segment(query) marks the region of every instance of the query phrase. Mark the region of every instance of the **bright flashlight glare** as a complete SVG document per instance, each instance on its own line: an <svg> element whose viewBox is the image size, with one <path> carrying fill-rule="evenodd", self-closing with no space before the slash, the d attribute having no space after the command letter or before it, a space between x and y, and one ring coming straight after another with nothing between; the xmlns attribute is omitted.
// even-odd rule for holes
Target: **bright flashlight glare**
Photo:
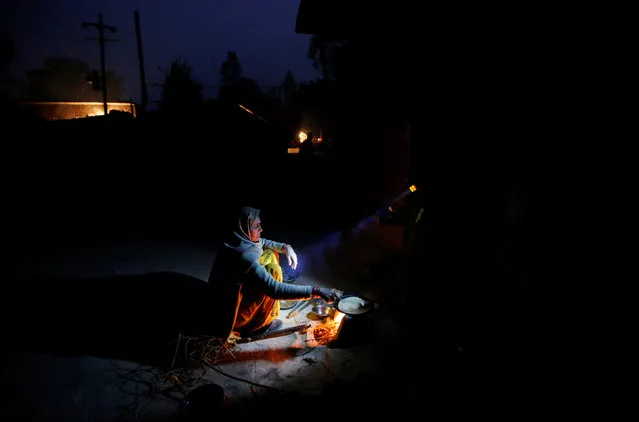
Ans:
<svg viewBox="0 0 639 422"><path fill-rule="evenodd" d="M409 189L411 192L415 192L417 189L415 185L411 185L409 188Z"/></svg>
<svg viewBox="0 0 639 422"><path fill-rule="evenodd" d="M299 139L299 140L302 144L308 137L306 133L302 131L300 131L298 135Z"/></svg>

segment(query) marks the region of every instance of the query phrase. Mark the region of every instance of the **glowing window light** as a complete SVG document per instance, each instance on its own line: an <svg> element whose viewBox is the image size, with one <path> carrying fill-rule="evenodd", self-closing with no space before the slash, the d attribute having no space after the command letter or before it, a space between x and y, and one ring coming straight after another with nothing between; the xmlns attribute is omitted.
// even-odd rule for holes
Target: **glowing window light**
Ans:
<svg viewBox="0 0 639 422"><path fill-rule="evenodd" d="M409 188L409 189L411 192L415 192L417 189L415 185L411 185Z"/></svg>

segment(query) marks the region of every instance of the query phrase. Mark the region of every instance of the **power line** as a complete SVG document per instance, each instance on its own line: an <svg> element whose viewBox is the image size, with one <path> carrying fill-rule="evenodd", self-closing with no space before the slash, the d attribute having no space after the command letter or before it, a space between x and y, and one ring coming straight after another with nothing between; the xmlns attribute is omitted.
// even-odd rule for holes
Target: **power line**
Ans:
<svg viewBox="0 0 639 422"><path fill-rule="evenodd" d="M108 115L107 98L106 69L105 52L105 46L106 42L118 41L119 40L105 38L104 33L105 29L115 33L117 28L104 24L102 12L98 14L98 22L82 22L82 28L91 27L98 28L99 34L98 38L86 38L89 40L98 41L100 50L101 81L102 94L103 100L104 115Z"/></svg>

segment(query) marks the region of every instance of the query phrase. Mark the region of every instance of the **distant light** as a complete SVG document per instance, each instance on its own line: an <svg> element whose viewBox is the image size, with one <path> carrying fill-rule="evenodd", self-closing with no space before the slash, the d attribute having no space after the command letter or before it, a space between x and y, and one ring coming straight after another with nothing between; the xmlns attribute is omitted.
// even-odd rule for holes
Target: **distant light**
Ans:
<svg viewBox="0 0 639 422"><path fill-rule="evenodd" d="M415 185L411 185L409 188L409 189L411 192L415 192L417 189Z"/></svg>
<svg viewBox="0 0 639 422"><path fill-rule="evenodd" d="M298 135L299 140L302 144L305 140L307 140L308 137L306 133L302 131L300 131Z"/></svg>
<svg viewBox="0 0 639 422"><path fill-rule="evenodd" d="M253 111L250 110L244 106L240 104L238 104L239 107L244 110L253 115L254 115Z"/></svg>

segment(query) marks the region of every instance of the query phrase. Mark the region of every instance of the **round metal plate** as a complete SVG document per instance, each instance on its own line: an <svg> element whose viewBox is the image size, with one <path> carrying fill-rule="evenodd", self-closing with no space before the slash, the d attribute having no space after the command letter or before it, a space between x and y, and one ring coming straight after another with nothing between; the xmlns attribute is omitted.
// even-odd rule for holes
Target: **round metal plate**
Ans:
<svg viewBox="0 0 639 422"><path fill-rule="evenodd" d="M373 309L373 303L365 299L355 296L348 296L340 299L335 305L336 309L345 314L353 316L365 314Z"/></svg>

